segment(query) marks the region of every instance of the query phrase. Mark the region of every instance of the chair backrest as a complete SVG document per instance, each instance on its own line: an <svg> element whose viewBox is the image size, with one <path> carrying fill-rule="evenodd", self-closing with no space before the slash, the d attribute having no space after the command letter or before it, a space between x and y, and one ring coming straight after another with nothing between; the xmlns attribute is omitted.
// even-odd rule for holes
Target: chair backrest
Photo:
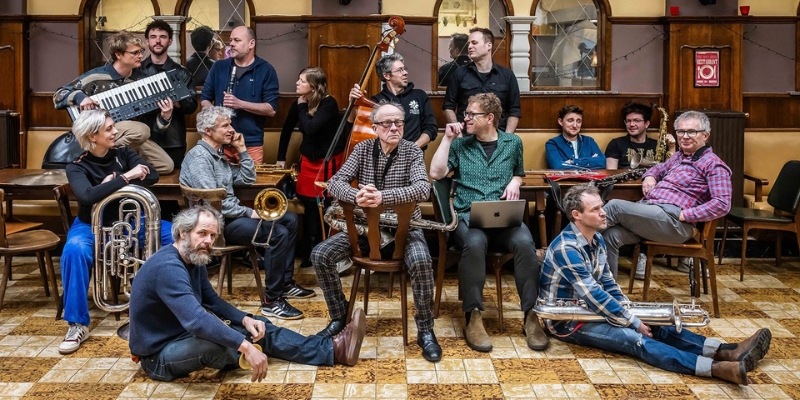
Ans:
<svg viewBox="0 0 800 400"><path fill-rule="evenodd" d="M391 260L398 261L403 259L411 218L417 202L408 202L391 206L397 217L397 226L395 234L395 248ZM378 261L382 260L380 249L381 238L380 235L380 216L384 209L383 206L362 208L367 218L368 238L370 249L369 259L373 261ZM340 201L344 214L352 251L354 257L363 257L359 245L359 238L355 224L354 212L355 204Z"/></svg>
<svg viewBox="0 0 800 400"><path fill-rule="evenodd" d="M0 247L7 247L8 245L6 237L5 216L1 211L0 214ZM4 203L5 198L5 194L4 190L0 187L0 204Z"/></svg>
<svg viewBox="0 0 800 400"><path fill-rule="evenodd" d="M711 221L697 223L703 226L698 226L701 235L700 237L700 241L708 250L709 246L713 255L714 239L719 221L720 220L716 219Z"/></svg>
<svg viewBox="0 0 800 400"><path fill-rule="evenodd" d="M800 161L793 160L786 163L782 168L775 182L770 191L768 198L768 203L775 209L787 212L794 215L798 212L798 204L800 201Z"/></svg>
<svg viewBox="0 0 800 400"><path fill-rule="evenodd" d="M227 196L227 192L225 188L201 189L191 188L180 183L180 187L182 195L186 200L188 206L191 207L198 204L207 204L219 211L222 209L222 202ZM223 247L226 245L224 236L223 234L219 234L214 244L217 247Z"/></svg>
<svg viewBox="0 0 800 400"><path fill-rule="evenodd" d="M69 184L65 184L63 185L59 185L53 188L54 197L59 207L61 217L62 225L64 229L65 235L68 234L70 227L74 220L70 205L70 198L69 196L73 194Z"/></svg>
<svg viewBox="0 0 800 400"><path fill-rule="evenodd" d="M434 210L434 214L437 221L442 223L449 224L452 222L452 216L450 210L450 194L452 190L453 179L448 177L447 177L432 181L432 185L434 197L434 202L433 206Z"/></svg>

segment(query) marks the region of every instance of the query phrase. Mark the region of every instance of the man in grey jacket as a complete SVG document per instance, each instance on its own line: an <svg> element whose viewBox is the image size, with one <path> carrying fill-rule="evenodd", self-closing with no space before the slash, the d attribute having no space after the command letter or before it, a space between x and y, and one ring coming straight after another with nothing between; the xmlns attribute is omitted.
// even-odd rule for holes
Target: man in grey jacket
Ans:
<svg viewBox="0 0 800 400"><path fill-rule="evenodd" d="M225 218L224 235L228 243L244 245L249 244L258 228L257 242L265 242L274 223L275 226L266 253L260 263L265 273L265 293L262 302L262 315L284 319L302 319L303 313L288 303L285 297L307 298L315 295L314 291L303 288L293 280L295 246L297 235L298 216L288 211L280 220L271 222L263 221L259 228L260 217L252 208L241 205L233 190L233 184L244 185L252 185L256 180L253 160L248 153L242 135L235 132L231 124L232 109L212 105L204 109L197 116L197 130L201 135L201 141L187 153L181 168L180 183L193 188L204 189L224 187L227 191L227 197L222 202L222 214ZM232 145L240 156L240 165L232 165L222 155L222 145Z"/></svg>

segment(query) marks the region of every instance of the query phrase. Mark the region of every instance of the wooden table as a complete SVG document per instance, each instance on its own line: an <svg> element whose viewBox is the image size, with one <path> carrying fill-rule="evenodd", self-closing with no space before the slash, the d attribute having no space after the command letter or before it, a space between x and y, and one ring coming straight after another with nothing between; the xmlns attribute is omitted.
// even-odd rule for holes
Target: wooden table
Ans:
<svg viewBox="0 0 800 400"><path fill-rule="evenodd" d="M270 174L257 174L256 182L252 185L234 186L234 193L242 200L250 200L254 199L257 193L264 189L277 187L283 183L288 177L286 173L278 174ZM179 183L180 170L176 170L171 173L166 175L162 175L157 183L147 188L161 200L182 200ZM0 169L0 188L24 192L29 185L11 183L10 181L16 178L27 175L40 175L53 170L35 169ZM69 183L64 179L41 185L32 186L38 188L45 186L54 187L58 185ZM30 199L48 200L54 198L51 191L48 198L42 194Z"/></svg>
<svg viewBox="0 0 800 400"><path fill-rule="evenodd" d="M523 180L523 186L520 187L520 194L521 198L531 201L535 201L535 216L539 230L539 247L545 247L549 242L547 236L545 215L546 197L551 191L551 186L545 180L545 175L549 173L556 173L560 171L554 170L551 171L543 170L532 172L526 172L526 176ZM637 201L642 198L641 184L641 180L633 180L614 184L615 185L608 199L622 199L626 200ZM583 180L567 180L558 181L563 193L571 187L587 181ZM621 170L598 170L592 172L600 172L612 175L625 171ZM559 233L555 231L550 239L552 239Z"/></svg>

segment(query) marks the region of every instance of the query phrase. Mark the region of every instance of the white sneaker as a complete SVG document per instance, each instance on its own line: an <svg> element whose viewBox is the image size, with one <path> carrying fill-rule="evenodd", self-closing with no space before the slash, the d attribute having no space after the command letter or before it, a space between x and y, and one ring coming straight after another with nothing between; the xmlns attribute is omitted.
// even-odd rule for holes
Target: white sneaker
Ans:
<svg viewBox="0 0 800 400"><path fill-rule="evenodd" d="M686 273L690 273L690 269L693 265L693 258L689 257L679 257L679 259L677 269L678 272Z"/></svg>
<svg viewBox="0 0 800 400"><path fill-rule="evenodd" d="M78 350L80 346L89 336L88 327L78 324L70 324L69 328L64 340L59 344L59 353L63 355L70 354Z"/></svg>
<svg viewBox="0 0 800 400"><path fill-rule="evenodd" d="M639 256L637 263L635 275L635 279L638 280L644 280L645 270L646 266L647 258L645 253L640 253Z"/></svg>
<svg viewBox="0 0 800 400"><path fill-rule="evenodd" d="M336 267L339 274L340 274L348 270L352 267L353 263L352 259L348 257L338 262L337 261Z"/></svg>

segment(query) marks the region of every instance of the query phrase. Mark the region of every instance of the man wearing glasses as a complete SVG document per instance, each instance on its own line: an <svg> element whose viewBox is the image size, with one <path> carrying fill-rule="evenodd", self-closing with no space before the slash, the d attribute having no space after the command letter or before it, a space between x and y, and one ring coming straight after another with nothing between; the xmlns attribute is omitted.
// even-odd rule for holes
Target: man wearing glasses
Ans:
<svg viewBox="0 0 800 400"><path fill-rule="evenodd" d="M418 202L426 200L430 193L430 185L425 168L423 152L411 142L403 139L404 117L403 107L396 103L381 103L374 108L371 114L372 126L378 137L359 143L336 174L328 182L328 189L335 200L355 204L362 208L386 205L386 212L391 212L390 206L413 201ZM433 308L434 278L430 253L422 229L409 229L404 258L410 277L416 313L415 317L418 333L418 344L425 359L433 363L441 360L442 350L434 334ZM348 304L343 292L336 264L351 255L350 242L347 233L341 232L316 245L309 258L315 268L318 282L323 292L331 318L330 324L316 335L324 337L333 337L344 329ZM417 205L411 219L420 219L422 215ZM359 183L358 188L350 186L355 180Z"/></svg>
<svg viewBox="0 0 800 400"><path fill-rule="evenodd" d="M618 266L618 251L621 246L638 242L642 239L672 243L684 243L693 236L695 223L715 220L727 214L731 206L731 169L706 145L710 135L710 121L704 113L696 111L686 111L675 120L674 125L680 149L666 161L651 168L645 173L642 185L644 198L638 202L611 200L604 207L609 228L602 233L608 249L608 263L612 273L616 279Z"/></svg>
<svg viewBox="0 0 800 400"><path fill-rule="evenodd" d="M490 352L493 346L482 322L483 300L483 290L486 279L486 253L489 246L514 254L514 271L517 290L521 300L521 309L524 313L524 330L527 344L532 350L545 350L550 342L532 311L538 296L540 267L535 252L536 247L528 227L524 224L514 227L486 229L473 228L469 226L471 204L475 201L518 200L524 174L522 140L517 136L497 129L502 110L500 101L494 93L480 93L469 98L465 114L464 125L456 122L447 124L445 134L432 159L430 174L433 179L442 179L452 171L458 182L454 203L459 219L454 235L457 245L463 250L459 268L459 280L466 323L464 334L467 344L476 351ZM466 134L458 138L458 133L463 128Z"/></svg>
<svg viewBox="0 0 800 400"><path fill-rule="evenodd" d="M635 154L639 154L643 160L648 160L650 165L654 163L656 149L659 141L647 137L647 132L652 114L652 108L640 103L629 103L622 109L621 114L628 135L610 140L605 153L606 159L606 169L613 170L630 167L631 161ZM671 135L667 135L668 145L667 151L671 154L675 152L675 141Z"/></svg>
<svg viewBox="0 0 800 400"><path fill-rule="evenodd" d="M109 38L112 63L92 69L56 91L52 99L56 109L65 109L71 106L79 105L81 110L96 109L101 105L90 97L146 77L140 70L145 50L143 41L135 34L125 31L121 31ZM119 146L129 146L135 150L161 174L169 174L174 168L174 163L164 150L150 138L151 130L162 132L168 128L172 119L173 105L171 100L168 98L157 102L161 111L155 122L150 126L137 121L145 116L138 117L136 121L114 121L118 130L114 143Z"/></svg>
<svg viewBox="0 0 800 400"><path fill-rule="evenodd" d="M383 83L382 91L370 99L375 102L390 102L401 104L405 113L403 139L413 142L424 151L430 142L436 139L438 127L429 99L425 91L414 88L414 84L409 81L408 76L409 72L404 63L404 58L398 52L381 57L375 66L377 75ZM360 86L356 83L350 93L350 99L355 100L363 96ZM352 113L348 121L353 122L356 114Z"/></svg>

